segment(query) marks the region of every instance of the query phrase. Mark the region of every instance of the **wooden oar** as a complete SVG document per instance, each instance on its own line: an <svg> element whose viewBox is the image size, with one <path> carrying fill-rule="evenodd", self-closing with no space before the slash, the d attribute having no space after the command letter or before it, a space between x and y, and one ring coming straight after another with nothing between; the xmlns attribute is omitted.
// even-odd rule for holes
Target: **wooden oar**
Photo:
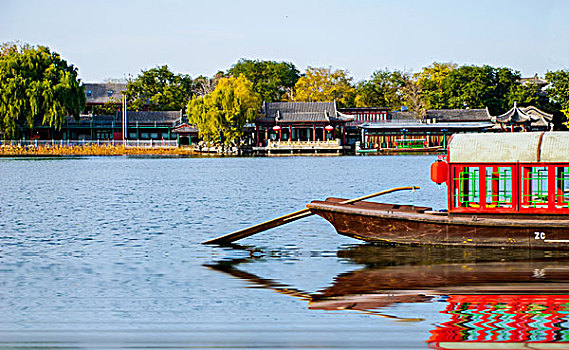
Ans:
<svg viewBox="0 0 569 350"><path fill-rule="evenodd" d="M308 208L306 208L256 225L240 230L228 234L220 237L203 242L202 244L212 244L225 245L250 236L260 232L262 232L272 228L286 224L308 216L313 215ZM399 187L386 190L353 199L340 202L339 204L348 204L378 196L385 194L403 190L415 190L421 188L417 186L408 186L406 187Z"/></svg>

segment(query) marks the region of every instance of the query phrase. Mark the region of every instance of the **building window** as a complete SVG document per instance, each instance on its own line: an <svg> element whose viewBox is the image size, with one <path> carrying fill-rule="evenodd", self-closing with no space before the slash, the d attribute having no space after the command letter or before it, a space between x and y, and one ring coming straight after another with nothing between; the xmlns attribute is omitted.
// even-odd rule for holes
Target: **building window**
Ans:
<svg viewBox="0 0 569 350"><path fill-rule="evenodd" d="M514 204L512 194L512 166L488 166L486 169L486 208L513 208Z"/></svg>
<svg viewBox="0 0 569 350"><path fill-rule="evenodd" d="M86 93L87 98L91 98L92 96L92 91L90 90L89 89Z"/></svg>
<svg viewBox="0 0 569 350"><path fill-rule="evenodd" d="M522 167L521 188L522 191L521 196L521 208L547 208L548 204L548 168L543 166L537 166L535 167Z"/></svg>
<svg viewBox="0 0 569 350"><path fill-rule="evenodd" d="M555 206L558 208L569 208L569 166L563 167L555 167Z"/></svg>

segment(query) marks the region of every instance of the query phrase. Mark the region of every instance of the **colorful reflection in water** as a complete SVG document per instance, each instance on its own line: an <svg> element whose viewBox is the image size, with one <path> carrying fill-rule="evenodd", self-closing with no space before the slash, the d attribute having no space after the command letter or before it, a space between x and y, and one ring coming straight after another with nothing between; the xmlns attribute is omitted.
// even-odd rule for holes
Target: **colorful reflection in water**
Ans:
<svg viewBox="0 0 569 350"><path fill-rule="evenodd" d="M308 292L272 279L263 278L238 268L241 263L257 260L249 258L223 262L206 266L247 281L249 285L265 288L306 301L310 310L321 311L351 311L406 322L432 322L433 326L424 342L431 349L569 349L569 260L566 252L556 252L513 250L471 250L451 248L399 247L376 247L364 245L338 251L338 256L344 258L349 262L365 266L334 276L330 285L315 292ZM402 310L418 310L404 305L439 305L440 318L434 322L432 316L402 314Z"/></svg>
<svg viewBox="0 0 569 350"><path fill-rule="evenodd" d="M489 349L494 348L523 349L569 349L569 295L543 295L529 294L527 295L450 295L446 301L448 305L442 313L449 315L450 320L439 325L431 331L430 346L435 349Z"/></svg>

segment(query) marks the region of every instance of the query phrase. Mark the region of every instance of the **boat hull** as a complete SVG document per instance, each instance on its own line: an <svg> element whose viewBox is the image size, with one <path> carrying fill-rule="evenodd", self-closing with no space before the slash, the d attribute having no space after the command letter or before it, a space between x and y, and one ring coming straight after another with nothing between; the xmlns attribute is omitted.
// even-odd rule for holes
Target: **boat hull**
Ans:
<svg viewBox="0 0 569 350"><path fill-rule="evenodd" d="M482 247L503 247L569 249L569 218L562 216L543 218L528 217L522 218L502 218L467 215L456 216L432 212L427 208L415 208L408 206L367 202L360 202L349 205L338 204L341 199L330 198L326 201L314 201L307 205L310 211L328 220L340 234L369 242L379 242L400 244L465 246Z"/></svg>

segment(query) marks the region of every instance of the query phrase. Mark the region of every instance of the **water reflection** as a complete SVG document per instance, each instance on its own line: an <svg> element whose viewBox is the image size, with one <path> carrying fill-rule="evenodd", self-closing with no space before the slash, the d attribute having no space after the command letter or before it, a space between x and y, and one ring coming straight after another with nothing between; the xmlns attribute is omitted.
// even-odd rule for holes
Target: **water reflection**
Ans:
<svg viewBox="0 0 569 350"><path fill-rule="evenodd" d="M396 306L409 303L443 303L440 313L446 321L434 324L426 341L432 349L480 349L502 347L509 348L556 349L569 348L569 252L539 250L475 249L437 247L413 247L361 245L337 250L337 256L361 267L335 276L330 285L315 292L307 292L265 276L261 277L247 271L244 264L262 260L280 253L274 251L264 252L256 248L248 257L217 262L206 266L246 281L251 285L268 289L307 301L309 310L352 310L403 321L422 321L426 319L418 315L413 317L398 315ZM283 255L289 254L288 250L284 249Z"/></svg>

